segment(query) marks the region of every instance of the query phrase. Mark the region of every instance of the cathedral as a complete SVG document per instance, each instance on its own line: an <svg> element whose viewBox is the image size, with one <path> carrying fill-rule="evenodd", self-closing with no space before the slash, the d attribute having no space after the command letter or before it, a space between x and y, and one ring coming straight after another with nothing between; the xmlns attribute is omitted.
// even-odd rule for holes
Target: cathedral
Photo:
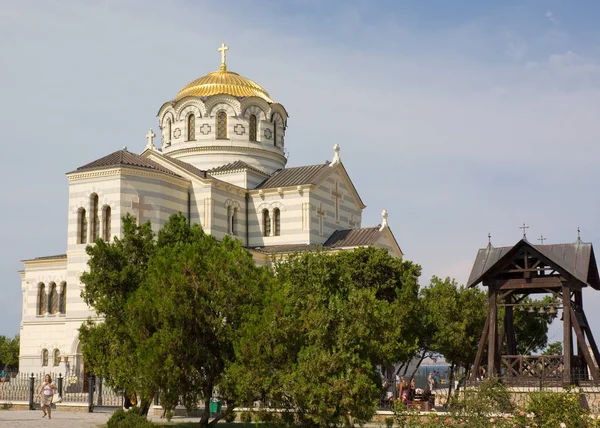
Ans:
<svg viewBox="0 0 600 428"><path fill-rule="evenodd" d="M274 101L266 90L255 82L226 69L226 47L224 43L219 50L221 54L221 68L189 83L158 110L159 142L152 129L146 134L147 144L142 153L136 154L125 147L67 173L68 183L68 227L66 253L24 260L22 274L22 318L20 326L20 372L62 372L84 368L77 328L89 317L96 317L95 312L81 300L80 274L87 268L86 246L100 239L108 241L121 234L120 219L128 212L141 223L149 221L156 233L172 214L182 212L191 223L200 224L206 232L220 239L227 234L238 238L252 254L257 264L269 264L273 257L320 248L326 251L339 251L364 246L384 248L394 257L402 257L402 252L387 223L387 212L383 210L381 225L362 228L362 212L365 206L341 161L339 145L333 146L332 161L319 164L286 168L285 140L289 116L284 106Z"/></svg>

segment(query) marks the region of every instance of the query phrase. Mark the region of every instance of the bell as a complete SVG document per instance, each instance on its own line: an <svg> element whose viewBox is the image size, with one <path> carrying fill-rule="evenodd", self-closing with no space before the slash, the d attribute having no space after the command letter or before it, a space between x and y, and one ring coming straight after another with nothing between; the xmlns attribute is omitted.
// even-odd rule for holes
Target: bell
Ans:
<svg viewBox="0 0 600 428"><path fill-rule="evenodd" d="M557 311L555 306L554 305L550 305L548 312L549 315L554 318L555 317L557 316Z"/></svg>
<svg viewBox="0 0 600 428"><path fill-rule="evenodd" d="M532 306L530 306L528 311L529 313L533 313L535 312L535 308Z"/></svg>
<svg viewBox="0 0 600 428"><path fill-rule="evenodd" d="M545 314L545 310L544 307L540 307L539 311L537 312L540 314Z"/></svg>

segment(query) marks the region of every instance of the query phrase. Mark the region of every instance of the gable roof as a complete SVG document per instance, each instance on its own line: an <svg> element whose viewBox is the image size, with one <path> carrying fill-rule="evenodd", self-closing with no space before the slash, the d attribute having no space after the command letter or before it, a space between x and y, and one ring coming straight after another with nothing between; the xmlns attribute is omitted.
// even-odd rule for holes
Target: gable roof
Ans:
<svg viewBox="0 0 600 428"><path fill-rule="evenodd" d="M341 248L374 245L382 233L379 229L379 227L370 227L368 228L337 230L328 238L324 245L325 247L336 248Z"/></svg>
<svg viewBox="0 0 600 428"><path fill-rule="evenodd" d="M236 172L247 170L250 170L261 174L265 176L269 175L265 172L260 170L242 161L238 160L228 164L213 168L207 171L212 175L217 174L215 175Z"/></svg>
<svg viewBox="0 0 600 428"><path fill-rule="evenodd" d="M534 245L522 238L515 246L494 248L490 245L486 248L479 250L466 286L471 287L479 284L491 269L502 264L523 247L527 247L536 251L580 281L585 286L589 286L600 291L600 280L592 244L583 242L579 240L574 243L568 244Z"/></svg>
<svg viewBox="0 0 600 428"><path fill-rule="evenodd" d="M353 229L336 230L327 240L324 244L291 244L273 245L254 248L251 250L269 254L282 254L308 251L325 250L337 250L347 248L366 246L375 246L380 238L389 228L387 227L382 230L378 227L371 227L367 228ZM395 240L392 233L392 238L396 244Z"/></svg>
<svg viewBox="0 0 600 428"><path fill-rule="evenodd" d="M164 155L161 156L166 159L190 173L202 178L210 178L207 172L196 167L188 163L172 157Z"/></svg>
<svg viewBox="0 0 600 428"><path fill-rule="evenodd" d="M276 171L271 176L261 183L256 186L255 189L264 189L311 184L317 184L322 176L329 172L328 168L329 162L323 164L295 167L281 169Z"/></svg>
<svg viewBox="0 0 600 428"><path fill-rule="evenodd" d="M179 175L157 163L151 160L130 152L125 149L122 149L84 165L71 172L80 172L90 170L100 169L123 166L135 167L149 169L159 172L178 177L181 177Z"/></svg>

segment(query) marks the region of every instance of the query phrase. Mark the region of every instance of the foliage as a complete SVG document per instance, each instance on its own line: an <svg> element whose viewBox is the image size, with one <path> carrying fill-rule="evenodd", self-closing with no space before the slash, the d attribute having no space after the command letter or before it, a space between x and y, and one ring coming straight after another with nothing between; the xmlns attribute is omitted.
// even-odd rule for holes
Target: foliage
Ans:
<svg viewBox="0 0 600 428"><path fill-rule="evenodd" d="M534 392L529 395L529 403L526 409L527 413L531 412L535 415L534 420L540 428L552 427L556 427L563 423L570 428L586 427L589 420L589 416L588 411L581 406L581 391L577 388L571 388L561 392L556 392L542 391Z"/></svg>
<svg viewBox="0 0 600 428"><path fill-rule="evenodd" d="M559 306L557 300L549 295L540 300L534 300L528 297L524 298L519 305L530 305L536 309L533 313L526 310L520 310L513 311L517 355L530 355L547 346L549 325L553 322L553 318L549 313L540 314L537 308L546 307L553 303L555 307ZM520 306L524 308L527 306Z"/></svg>
<svg viewBox="0 0 600 428"><path fill-rule="evenodd" d="M542 353L542 355L562 355L563 353L562 342L558 341L550 344L548 346Z"/></svg>
<svg viewBox="0 0 600 428"><path fill-rule="evenodd" d="M148 278L127 302L125 308L134 320L142 340L137 343L137 359L147 374L152 374L159 387L160 402L168 409L174 408L180 399L189 408L195 407L199 400L203 400L208 408L215 389L219 389L219 396L227 402L228 413L234 410L236 400L231 391L221 381L227 367L234 359L234 345L240 328L254 315L262 300L262 290L272 279L272 274L265 268L257 267L251 256L238 241L227 236L220 242L212 236L204 233L198 225L189 226L186 218L181 215L173 216L159 234L156 253L148 263ZM208 423L208 412L205 412L201 425Z"/></svg>
<svg viewBox="0 0 600 428"><path fill-rule="evenodd" d="M0 336L0 370L2 370L6 367L7 368L17 368L19 363L19 350L20 336L16 335L13 339L5 336Z"/></svg>
<svg viewBox="0 0 600 428"><path fill-rule="evenodd" d="M89 256L89 272L82 275L81 280L85 285L82 296L87 304L94 307L103 322L90 319L80 329L83 353L90 370L96 374L108 378L112 384L141 395L142 414L147 413L153 395L158 392L161 402L167 411L172 410L181 398L188 408L194 408L201 399L208 408L216 387L228 403L226 412L217 416L212 423L234 410L234 399L225 386L219 384L227 366L234 356L233 345L241 325L253 314L255 306L262 301L262 290L273 276L267 269L257 267L240 242L227 237L221 242L203 232L198 225L190 227L186 218L179 214L171 216L155 240L149 222L138 227L135 218L128 215L123 218L123 238L110 243L99 240L87 249ZM207 411L200 424L206 424L209 416Z"/></svg>
<svg viewBox="0 0 600 428"><path fill-rule="evenodd" d="M99 376L105 377L111 385L130 391L135 391L142 396L141 405L143 413L147 413L153 395L157 388L152 378L146 375L144 367L139 364L137 348L139 337L135 322L124 308L126 303L146 279L148 263L155 250L154 236L149 222L138 226L135 218L127 214L122 220L123 238L115 237L111 244L100 239L86 248L89 270L81 275L81 281L85 286L80 294L87 305L93 306L98 316L103 317L102 322L89 318L79 329L83 353L87 369Z"/></svg>
<svg viewBox="0 0 600 428"><path fill-rule="evenodd" d="M243 423L247 424L251 423L252 419L252 415L251 412L242 412L240 415L240 421Z"/></svg>
<svg viewBox="0 0 600 428"><path fill-rule="evenodd" d="M449 407L450 412L454 420L477 425L477 426L484 425L489 418L491 414L506 413L512 412L514 408L510 400L510 394L507 388L494 377L483 380L477 389L465 389L462 394L458 397L453 398Z"/></svg>
<svg viewBox="0 0 600 428"><path fill-rule="evenodd" d="M149 428L156 427L159 426L147 420L145 416L140 414L135 407L127 411L120 409L114 412L110 419L107 422L107 428Z"/></svg>
<svg viewBox="0 0 600 428"><path fill-rule="evenodd" d="M454 368L458 366L467 367L474 361L477 352L478 344L487 314L487 295L478 288L466 288L457 284L455 280L448 278L442 280L434 275L431 280L429 287L423 288L421 294L424 310L423 318L431 330L431 349L443 355L447 361L451 363L448 396L450 393L454 378Z"/></svg>
<svg viewBox="0 0 600 428"><path fill-rule="evenodd" d="M392 258L386 251L372 248L363 248L334 254L307 252L276 263L277 285L266 293L262 312L255 322L246 324L245 334L236 349L237 361L230 368L230 377L245 405L259 400L275 408L296 409L300 423L322 425L360 423L368 421L375 412L375 405L381 391L381 378L374 367L405 359L417 348L417 339L412 324L418 318L417 303L419 267L411 263Z"/></svg>

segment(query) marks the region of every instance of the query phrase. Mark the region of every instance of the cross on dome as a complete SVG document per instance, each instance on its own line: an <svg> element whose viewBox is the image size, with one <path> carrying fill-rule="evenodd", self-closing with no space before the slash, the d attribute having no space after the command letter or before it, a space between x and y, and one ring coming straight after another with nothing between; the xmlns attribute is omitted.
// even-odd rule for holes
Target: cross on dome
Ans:
<svg viewBox="0 0 600 428"><path fill-rule="evenodd" d="M222 44L218 51L221 52L221 71L226 71L226 52L229 48L228 46L223 43Z"/></svg>

